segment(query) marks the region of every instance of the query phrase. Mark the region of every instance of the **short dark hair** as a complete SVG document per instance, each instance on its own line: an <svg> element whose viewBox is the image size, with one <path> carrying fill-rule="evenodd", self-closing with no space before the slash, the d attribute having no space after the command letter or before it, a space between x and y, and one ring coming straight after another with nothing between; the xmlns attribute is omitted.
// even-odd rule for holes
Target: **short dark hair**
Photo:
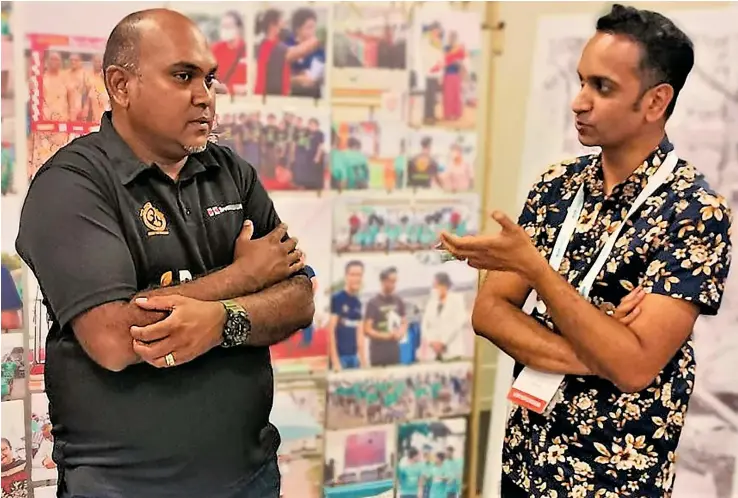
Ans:
<svg viewBox="0 0 738 498"><path fill-rule="evenodd" d="M346 273L353 267L358 267L362 269L364 268L364 264L362 261L358 260L351 260L346 264L345 269L345 273Z"/></svg>
<svg viewBox="0 0 738 498"><path fill-rule="evenodd" d="M599 18L596 25L597 31L610 34L626 36L638 44L642 51L640 69L644 77L644 87L649 88L665 82L674 88L674 95L665 112L666 118L670 117L674 110L678 96L694 64L694 48L691 39L668 18L656 12L637 9L633 7L614 4L609 13Z"/></svg>
<svg viewBox="0 0 738 498"><path fill-rule="evenodd" d="M141 21L148 15L148 11L139 11L130 14L123 18L113 29L110 34L106 43L102 64L103 75L105 74L108 68L112 66L117 66L133 72L138 71L138 63L140 39L140 33L137 25ZM107 80L105 79L106 88L109 94L110 90L107 86Z"/></svg>
<svg viewBox="0 0 738 498"><path fill-rule="evenodd" d="M384 281L388 279L391 275L393 275L397 273L397 271L396 267L391 267L387 268L381 272L379 277L380 281Z"/></svg>
<svg viewBox="0 0 738 498"><path fill-rule="evenodd" d="M452 282L449 275L444 272L440 272L435 275L435 281L439 284L449 288L452 286Z"/></svg>
<svg viewBox="0 0 738 498"><path fill-rule="evenodd" d="M234 10L227 10L223 15L223 17L231 17L234 21L238 29L241 30L243 29L243 19L240 13Z"/></svg>
<svg viewBox="0 0 738 498"><path fill-rule="evenodd" d="M292 16L291 23L293 34L296 34L296 31L304 25L307 21L312 20L317 21L317 15L313 9L305 8L299 8L294 12Z"/></svg>
<svg viewBox="0 0 738 498"><path fill-rule="evenodd" d="M278 9L270 8L264 12L259 14L256 19L255 26L255 34L266 34L269 27L276 23L280 20L282 16L282 12Z"/></svg>
<svg viewBox="0 0 738 498"><path fill-rule="evenodd" d="M432 138L428 136L426 136L422 138L420 143L422 148L429 148L432 144Z"/></svg>

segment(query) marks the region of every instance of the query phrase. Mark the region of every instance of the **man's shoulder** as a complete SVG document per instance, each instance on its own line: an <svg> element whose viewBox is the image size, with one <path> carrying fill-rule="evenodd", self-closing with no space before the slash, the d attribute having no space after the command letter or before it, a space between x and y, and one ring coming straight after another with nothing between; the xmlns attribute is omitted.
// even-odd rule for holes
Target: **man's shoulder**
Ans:
<svg viewBox="0 0 738 498"><path fill-rule="evenodd" d="M58 150L52 157L47 160L37 172L28 188L33 188L37 180L52 170L56 171L53 176L60 175L82 175L93 180L100 180L110 175L113 167L113 161L104 144L98 132L94 132L75 139Z"/></svg>
<svg viewBox="0 0 738 498"><path fill-rule="evenodd" d="M548 165L538 179L538 185L547 184L552 184L558 182L563 182L575 175L580 173L597 159L598 154L589 154L568 159Z"/></svg>
<svg viewBox="0 0 738 498"><path fill-rule="evenodd" d="M709 222L730 225L732 218L732 213L726 198L713 188L704 174L688 161L680 160L674 174L674 180L670 192L675 198L676 211L678 215L690 217L697 216L704 222Z"/></svg>

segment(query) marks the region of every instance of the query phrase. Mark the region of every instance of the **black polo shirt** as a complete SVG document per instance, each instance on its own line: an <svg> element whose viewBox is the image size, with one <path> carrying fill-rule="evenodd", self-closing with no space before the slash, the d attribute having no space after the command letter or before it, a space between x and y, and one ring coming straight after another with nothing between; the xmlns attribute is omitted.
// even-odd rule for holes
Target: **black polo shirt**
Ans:
<svg viewBox="0 0 738 498"><path fill-rule="evenodd" d="M107 302L130 299L137 291L202 275L232 263L235 240L246 218L253 220L256 238L269 233L280 220L253 167L222 146L209 144L205 152L189 156L177 182L166 176L159 168L141 163L118 135L106 113L100 131L77 139L57 152L38 172L31 184L21 217L16 249L37 278L54 322L48 337L45 377L55 440L54 457L69 495L99 498L131 497L226 498L234 488L243 487L268 458L272 458L280 442L277 430L268 422L273 399L273 380L268 347L216 348L192 362L169 369L157 369L145 364L133 365L118 373L102 369L85 354L73 333L69 322L80 313Z"/></svg>

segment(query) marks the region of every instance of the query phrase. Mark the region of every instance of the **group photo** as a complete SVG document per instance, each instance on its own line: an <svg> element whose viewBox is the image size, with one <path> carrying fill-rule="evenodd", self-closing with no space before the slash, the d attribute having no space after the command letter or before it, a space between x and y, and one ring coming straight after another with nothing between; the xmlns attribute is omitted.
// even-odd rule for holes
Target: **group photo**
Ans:
<svg viewBox="0 0 738 498"><path fill-rule="evenodd" d="M27 496L29 484L29 473L27 472L24 404L22 400L2 401L2 435L0 451L2 466L1 487L3 496L20 497Z"/></svg>
<svg viewBox="0 0 738 498"><path fill-rule="evenodd" d="M325 386L320 383L311 381L293 381L289 382L278 382L276 386L271 421L280 431L281 443L278 453L278 460L282 481L282 498L320 498L323 466L322 449L324 442L325 396Z"/></svg>
<svg viewBox="0 0 738 498"><path fill-rule="evenodd" d="M442 232L448 232L460 236L473 235L478 232L479 216L479 205L475 196L457 196L447 199L417 199L411 204L402 200L358 199L340 199L335 204L333 249L337 254L354 253L395 252L429 250L434 249L438 243Z"/></svg>
<svg viewBox="0 0 738 498"><path fill-rule="evenodd" d="M360 258L346 255L334 259L329 329L331 370L344 370L383 366L408 365L418 362L451 361L472 356L474 339L470 316L477 287L477 273L459 261L446 262L427 261L414 254L400 253L389 256L365 255Z"/></svg>
<svg viewBox="0 0 738 498"><path fill-rule="evenodd" d="M230 106L221 106L218 111L216 127L214 133L218 144L227 146L256 168L262 182L267 190L321 190L325 188L325 168L328 163L328 135L330 128L330 116L327 109L304 107L290 111L258 106L245 108Z"/></svg>
<svg viewBox="0 0 738 498"><path fill-rule="evenodd" d="M327 71L326 50L329 9L321 4L307 4L296 2L278 2L262 8L254 13L254 54L256 65L256 78L253 86L255 95L273 97L299 97L315 99L326 98L326 75Z"/></svg>
<svg viewBox="0 0 738 498"><path fill-rule="evenodd" d="M418 419L467 415L471 409L472 365L469 361L434 365L419 365L407 368L374 369L336 373L329 375L326 426L330 429L350 428L387 423L395 423Z"/></svg>
<svg viewBox="0 0 738 498"><path fill-rule="evenodd" d="M407 129L403 123L386 121L341 119L340 115L334 110L331 140L330 165L330 185L333 190L384 190L389 192L398 189L404 188L406 179L407 158L405 154L407 137Z"/></svg>
<svg viewBox="0 0 738 498"><path fill-rule="evenodd" d="M398 425L398 450L399 460L397 466L397 498L437 497L442 498L458 498L462 496L465 450L465 442L467 435L467 420L462 418L431 421L419 421Z"/></svg>
<svg viewBox="0 0 738 498"><path fill-rule="evenodd" d="M330 275L331 271L330 238L332 227L332 200L326 197L300 196L277 194L271 197L280 220L288 225L290 235L299 239L299 246L306 256L306 260L316 274L312 280L315 308L313 323L308 327L299 331L287 339L270 348L274 371L279 374L304 373L317 373L326 371L328 367L330 304Z"/></svg>
<svg viewBox="0 0 738 498"><path fill-rule="evenodd" d="M477 150L476 134L441 130L429 128L413 129L408 136L407 188L441 190L452 193L462 193L471 191L475 184L475 169Z"/></svg>
<svg viewBox="0 0 738 498"><path fill-rule="evenodd" d="M31 405L32 411L31 420L32 450L33 454L31 476L33 481L55 480L57 476L57 466L52 457L53 447L52 425L50 420L48 399L46 393L34 393L31 397Z"/></svg>
<svg viewBox="0 0 738 498"><path fill-rule="evenodd" d="M468 27L480 25L481 20L477 12L465 11L451 11L432 2L415 9L416 20L413 24L413 41L410 53L410 120L411 126L436 126L459 129L475 129L478 118L478 83L482 44L480 31Z"/></svg>

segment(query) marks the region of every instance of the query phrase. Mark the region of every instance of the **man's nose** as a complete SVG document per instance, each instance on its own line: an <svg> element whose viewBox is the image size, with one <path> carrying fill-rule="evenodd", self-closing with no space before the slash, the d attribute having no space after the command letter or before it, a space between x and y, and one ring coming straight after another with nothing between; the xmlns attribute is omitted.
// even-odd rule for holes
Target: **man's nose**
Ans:
<svg viewBox="0 0 738 498"><path fill-rule="evenodd" d="M592 100L587 89L586 85L583 85L577 94L574 98L571 104L571 109L575 114L579 114L587 112L592 109Z"/></svg>

